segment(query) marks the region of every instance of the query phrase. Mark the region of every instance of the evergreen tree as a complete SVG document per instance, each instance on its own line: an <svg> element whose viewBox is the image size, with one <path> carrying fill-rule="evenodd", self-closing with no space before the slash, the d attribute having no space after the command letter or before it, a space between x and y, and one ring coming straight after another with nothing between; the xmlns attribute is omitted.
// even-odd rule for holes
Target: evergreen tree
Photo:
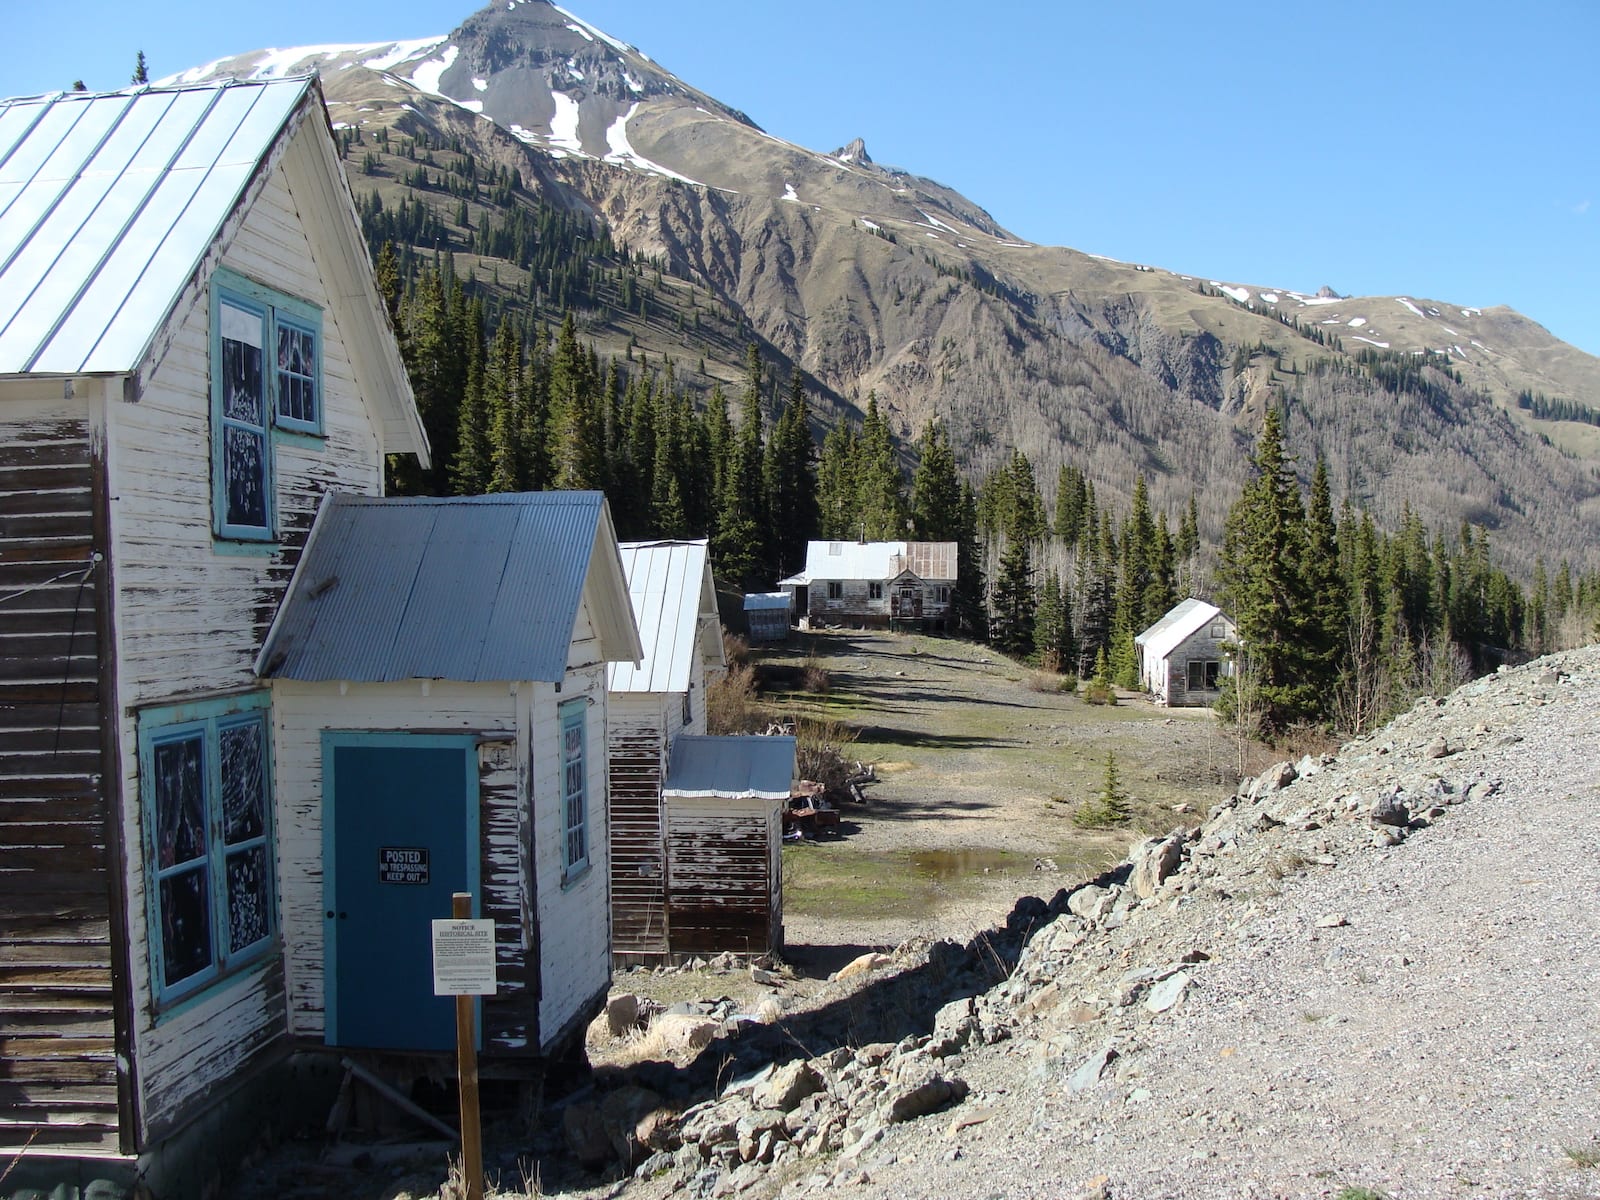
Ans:
<svg viewBox="0 0 1600 1200"><path fill-rule="evenodd" d="M1071 616L1069 601L1057 573L1050 569L1046 574L1035 615L1034 652L1040 666L1046 670L1060 672L1072 665L1074 661Z"/></svg>
<svg viewBox="0 0 1600 1200"><path fill-rule="evenodd" d="M928 422L918 443L919 461L912 483L910 507L912 537L920 541L955 541L960 524L961 484L948 436L941 422L934 418Z"/></svg>
<svg viewBox="0 0 1600 1200"><path fill-rule="evenodd" d="M1010 542L1002 556L996 581L993 608L989 624L990 642L1007 655L1018 658L1026 656L1033 647L1036 600L1033 582L1033 570L1028 541L1021 539Z"/></svg>
<svg viewBox="0 0 1600 1200"><path fill-rule="evenodd" d="M1302 543L1300 573L1307 604L1303 628L1305 680L1315 689L1317 700L1311 711L1320 718L1329 715L1329 706L1347 649L1347 627L1349 604L1345 581L1340 569L1340 554L1325 460L1319 457L1314 472Z"/></svg>
<svg viewBox="0 0 1600 1200"><path fill-rule="evenodd" d="M959 523L955 532L957 555L957 579L952 597L957 630L977 640L986 639L988 631L985 600L986 586L982 551L980 546L976 495L968 482L961 482Z"/></svg>
<svg viewBox="0 0 1600 1200"><path fill-rule="evenodd" d="M818 474L818 495L820 532L822 537L832 540L851 539L857 537L857 529L851 527L856 520L855 479L856 437L853 428L842 422L830 429L824 439Z"/></svg>
<svg viewBox="0 0 1600 1200"><path fill-rule="evenodd" d="M1075 823L1086 828L1102 828L1126 822L1130 815L1130 807L1117 770L1114 751L1108 751L1105 772L1100 790L1092 797L1082 803L1074 817Z"/></svg>
<svg viewBox="0 0 1600 1200"><path fill-rule="evenodd" d="M772 565L777 579L790 575L804 568L808 541L818 536L819 527L818 486L815 444L811 433L809 407L801 375L797 367L792 375L789 398L767 447L763 477L776 557Z"/></svg>
<svg viewBox="0 0 1600 1200"><path fill-rule="evenodd" d="M855 495L859 529L857 536L864 541L898 540L904 536L908 516L902 476L888 423L879 410L875 393L869 393L868 408L856 449L855 478Z"/></svg>
<svg viewBox="0 0 1600 1200"><path fill-rule="evenodd" d="M137 51L136 62L131 81L132 85L146 85L149 81L145 53L141 49Z"/></svg>
<svg viewBox="0 0 1600 1200"><path fill-rule="evenodd" d="M1220 564L1225 599L1251 663L1262 712L1262 727L1270 734L1315 714L1321 705L1305 656L1305 634L1310 606L1303 571L1304 512L1297 482L1283 444L1281 420L1277 408L1268 407L1251 461L1255 474L1229 512Z"/></svg>

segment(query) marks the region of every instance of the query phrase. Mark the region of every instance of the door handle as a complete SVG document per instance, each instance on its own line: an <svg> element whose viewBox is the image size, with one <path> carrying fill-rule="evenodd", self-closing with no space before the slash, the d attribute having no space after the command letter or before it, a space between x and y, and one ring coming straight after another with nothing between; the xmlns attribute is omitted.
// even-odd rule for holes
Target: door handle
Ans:
<svg viewBox="0 0 1600 1200"><path fill-rule="evenodd" d="M325 915L326 919L334 919L336 914L333 910L326 910ZM337 912L338 919L348 919L348 912Z"/></svg>

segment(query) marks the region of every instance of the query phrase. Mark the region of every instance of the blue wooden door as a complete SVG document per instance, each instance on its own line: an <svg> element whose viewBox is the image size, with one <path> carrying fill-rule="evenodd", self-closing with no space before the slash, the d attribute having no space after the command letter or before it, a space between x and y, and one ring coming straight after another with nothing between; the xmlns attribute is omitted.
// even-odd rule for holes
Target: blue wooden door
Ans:
<svg viewBox="0 0 1600 1200"><path fill-rule="evenodd" d="M431 919L450 917L452 893L477 890L476 747L472 738L405 734L324 734L325 957L328 1044L417 1051L455 1048L454 1000L432 994Z"/></svg>

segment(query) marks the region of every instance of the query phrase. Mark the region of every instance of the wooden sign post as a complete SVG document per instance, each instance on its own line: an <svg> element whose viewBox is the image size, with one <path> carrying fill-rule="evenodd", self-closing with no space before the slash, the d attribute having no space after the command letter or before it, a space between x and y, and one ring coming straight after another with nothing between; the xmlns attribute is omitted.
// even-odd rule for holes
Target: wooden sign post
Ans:
<svg viewBox="0 0 1600 1200"><path fill-rule="evenodd" d="M483 1200L484 1191L475 1022L475 996L495 994L494 921L471 918L472 900L470 893L455 893L452 898L452 919L433 921L434 994L455 996L463 1174L467 1200Z"/></svg>

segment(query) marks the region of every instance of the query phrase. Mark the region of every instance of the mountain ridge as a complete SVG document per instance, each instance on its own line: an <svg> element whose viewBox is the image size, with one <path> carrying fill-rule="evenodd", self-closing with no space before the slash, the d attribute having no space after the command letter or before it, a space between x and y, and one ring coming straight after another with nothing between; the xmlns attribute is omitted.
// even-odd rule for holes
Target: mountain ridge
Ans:
<svg viewBox="0 0 1600 1200"><path fill-rule="evenodd" d="M1316 455L1359 458L1334 484L1389 522L1416 506L1437 529L1471 518L1557 553L1590 553L1600 534L1600 429L1577 422L1537 422L1515 406L1524 392L1591 404L1600 394L1600 363L1509 308L1474 308L1417 296L1337 297L1198 276L1016 238L980 206L934 181L873 162L859 138L829 155L789 143L662 69L641 51L543 0L496 0L440 39L240 54L174 78L320 69L334 123L358 130L420 125L506 162L519 157L552 196L608 223L617 239L728 305L778 368L800 366L844 415L874 391L907 442L934 415L947 422L969 468L980 474L1017 448L1028 454L1047 489L1058 464L1088 457L1112 491L1128 494L1135 470L1152 474L1152 498L1172 510L1196 487L1236 486L1244 479L1240 451L1267 403L1287 404L1310 418L1290 436L1307 469ZM1373 375L1359 385L1343 374L1361 357L1417 357L1452 410L1431 434L1470 429L1465 465L1422 446L1369 399L1396 399ZM1340 404L1354 391L1378 427L1370 449L1336 443ZM1373 459L1414 460L1400 478L1378 478ZM694 358L692 337L654 349ZM1210 504L1202 522L1220 533L1221 502ZM1127 468L1097 462L1108 454L1125 455ZM1505 419L1475 409L1486 396Z"/></svg>

